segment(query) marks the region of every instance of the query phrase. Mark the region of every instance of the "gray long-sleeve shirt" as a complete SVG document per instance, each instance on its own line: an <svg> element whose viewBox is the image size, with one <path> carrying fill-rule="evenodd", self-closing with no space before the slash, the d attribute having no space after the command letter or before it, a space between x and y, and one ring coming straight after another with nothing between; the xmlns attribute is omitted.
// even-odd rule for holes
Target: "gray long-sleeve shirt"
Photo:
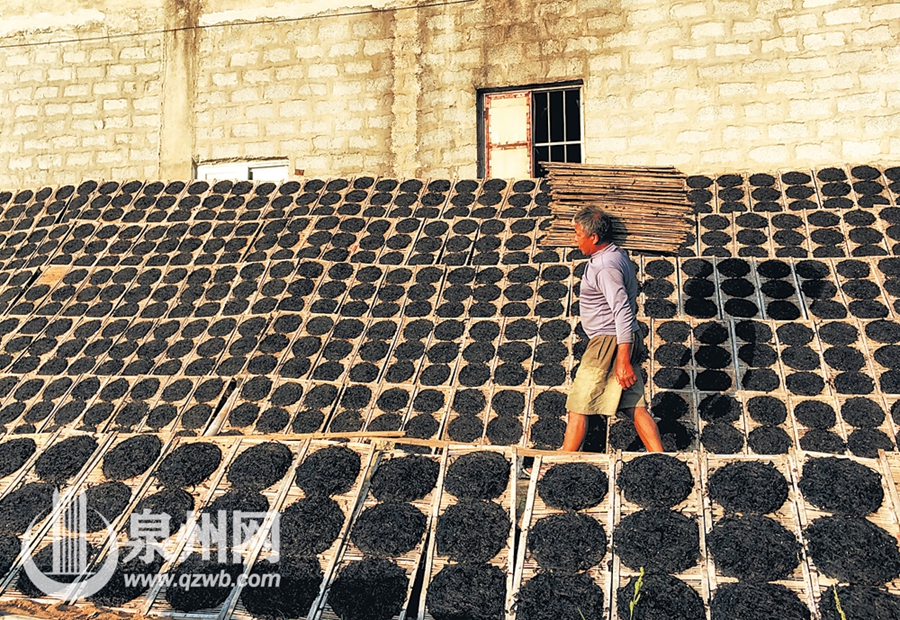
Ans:
<svg viewBox="0 0 900 620"><path fill-rule="evenodd" d="M588 261L581 281L579 302L582 327L590 339L600 335L616 335L618 344L629 343L633 341L632 333L638 329L636 317L637 308L638 282L631 262L626 252L612 243L594 253Z"/></svg>

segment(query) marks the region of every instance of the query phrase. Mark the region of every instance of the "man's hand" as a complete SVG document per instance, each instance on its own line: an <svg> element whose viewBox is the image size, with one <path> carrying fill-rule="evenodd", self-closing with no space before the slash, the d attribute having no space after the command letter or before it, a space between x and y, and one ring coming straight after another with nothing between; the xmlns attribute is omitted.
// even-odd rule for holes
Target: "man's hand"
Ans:
<svg viewBox="0 0 900 620"><path fill-rule="evenodd" d="M630 361L631 345L626 343L618 345L615 366L615 375L618 382L623 389L627 389L636 383L637 379L633 368Z"/></svg>

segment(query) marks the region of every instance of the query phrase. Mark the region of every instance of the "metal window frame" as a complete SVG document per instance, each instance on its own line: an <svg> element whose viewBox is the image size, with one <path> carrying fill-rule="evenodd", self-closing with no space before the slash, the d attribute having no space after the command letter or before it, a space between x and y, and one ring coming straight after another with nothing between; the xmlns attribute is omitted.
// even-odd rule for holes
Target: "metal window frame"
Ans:
<svg viewBox="0 0 900 620"><path fill-rule="evenodd" d="M529 93L531 100L531 108L532 130L529 135L530 148L533 154L534 145L533 140L533 93L538 92L548 92L562 90L580 89L579 106L582 141L572 141L567 144L580 144L582 152L582 161L585 157L584 136L584 99L583 92L584 80L578 79L551 83L535 84L492 88L476 89L477 125L477 178L484 178L487 170L487 154L486 115L487 111L485 107L486 96L501 93ZM551 144L564 144L562 143L547 143Z"/></svg>

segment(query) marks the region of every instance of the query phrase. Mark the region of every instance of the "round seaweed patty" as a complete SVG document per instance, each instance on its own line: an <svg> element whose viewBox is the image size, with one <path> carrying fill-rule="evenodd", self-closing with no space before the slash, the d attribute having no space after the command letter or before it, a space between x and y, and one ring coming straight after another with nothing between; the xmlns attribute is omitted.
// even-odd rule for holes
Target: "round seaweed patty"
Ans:
<svg viewBox="0 0 900 620"><path fill-rule="evenodd" d="M810 610L793 591L779 584L744 582L721 584L710 602L710 620L810 620Z"/></svg>
<svg viewBox="0 0 900 620"><path fill-rule="evenodd" d="M63 484L78 473L99 445L93 437L86 435L78 435L58 442L46 449L38 458L35 463L35 472L39 478L45 482L56 484Z"/></svg>
<svg viewBox="0 0 900 620"><path fill-rule="evenodd" d="M344 493L352 487L360 471L361 463L359 454L343 446L334 446L318 450L310 455L296 468L295 481L297 485L308 494L330 495Z"/></svg>
<svg viewBox="0 0 900 620"><path fill-rule="evenodd" d="M600 586L585 572L572 574L563 572L549 572L541 571L521 587L517 596L517 616L523 620L578 620L603 617L604 605L604 593Z"/></svg>
<svg viewBox="0 0 900 620"><path fill-rule="evenodd" d="M722 466L709 476L709 495L712 500L720 504L727 513L760 514L776 512L788 498L788 484L783 474L777 470L773 464L756 461L736 461Z"/></svg>
<svg viewBox="0 0 900 620"><path fill-rule="evenodd" d="M438 519L435 536L439 555L447 555L452 560L463 562L485 562L493 558L503 549L510 531L510 519L506 511L498 504L483 500L462 500L448 507Z"/></svg>
<svg viewBox="0 0 900 620"><path fill-rule="evenodd" d="M283 510L280 519L280 552L295 555L315 555L325 552L340 535L346 517L336 502L331 498L319 495L300 499Z"/></svg>
<svg viewBox="0 0 900 620"><path fill-rule="evenodd" d="M681 572L695 565L700 557L699 540L699 526L695 521L682 514L668 510L641 510L622 519L613 533L614 547L622 562L631 569L638 570L643 567L648 571L673 574Z"/></svg>
<svg viewBox="0 0 900 620"><path fill-rule="evenodd" d="M831 457L809 459L803 466L803 474L799 483L799 487L805 498L816 507L832 512L855 516L864 516L878 510L882 504L884 496L880 475L869 467L850 460Z"/></svg>
<svg viewBox="0 0 900 620"><path fill-rule="evenodd" d="M504 572L498 567L485 563L474 564L453 564L445 566L434 578L428 588L426 604L434 620L501 620L504 616L506 592L506 580Z"/></svg>
<svg viewBox="0 0 900 620"><path fill-rule="evenodd" d="M702 599L695 590L682 581L669 575L653 574L645 574L640 589L640 597L631 614L631 604L634 598L636 584L638 577L633 577L616 592L618 614L620 618L630 618L634 620L705 620L705 611Z"/></svg>
<svg viewBox="0 0 900 620"><path fill-rule="evenodd" d="M277 563L258 561L251 571L251 575L279 575L279 587L275 588L261 586L253 587L247 584L241 591L240 600L254 616L264 618L290 617L295 618L305 617L318 594L324 574L316 557L306 557L282 555Z"/></svg>
<svg viewBox="0 0 900 620"><path fill-rule="evenodd" d="M6 477L12 473L19 470L36 451L36 445L33 439L29 438L17 438L0 443L0 478Z"/></svg>
<svg viewBox="0 0 900 620"><path fill-rule="evenodd" d="M897 540L886 531L864 518L835 516L817 518L806 528L805 533L810 555L818 569L824 574L840 581L865 585L879 585L896 578L900 573L900 552L897 545Z"/></svg>
<svg viewBox="0 0 900 620"><path fill-rule="evenodd" d="M793 533L771 518L756 515L727 517L719 521L707 536L708 547L718 567L724 575L748 581L772 581L788 578L799 563L800 545Z"/></svg>
<svg viewBox="0 0 900 620"><path fill-rule="evenodd" d="M602 502L608 491L608 478L605 472L598 466L588 463L576 463L557 464L548 469L537 484L537 491L543 501L550 507L565 510L581 510L597 506Z"/></svg>
<svg viewBox="0 0 900 620"><path fill-rule="evenodd" d="M389 502L376 504L364 510L357 519L350 536L354 544L366 555L378 557L397 557L412 550L424 536L428 518L416 507L407 503Z"/></svg>
<svg viewBox="0 0 900 620"><path fill-rule="evenodd" d="M586 570L599 563L606 554L607 536L602 524L590 515L573 512L566 512L543 517L533 524L528 539L528 546L538 564L545 570L555 570L577 571Z"/></svg>
<svg viewBox="0 0 900 620"><path fill-rule="evenodd" d="M107 453L103 459L102 470L105 477L110 480L126 480L137 476L145 472L159 456L162 444L159 438L154 435L141 434L127 439L118 444Z"/></svg>
<svg viewBox="0 0 900 620"><path fill-rule="evenodd" d="M370 485L370 491L373 497L381 501L411 502L424 498L436 485L440 467L437 461L420 456L413 455L383 461L373 475Z"/></svg>
<svg viewBox="0 0 900 620"><path fill-rule="evenodd" d="M215 471L222 459L222 454L219 447L211 443L195 442L185 444L177 448L166 457L156 469L156 476L162 485L169 488L181 488L194 486L204 481Z"/></svg>
<svg viewBox="0 0 900 620"><path fill-rule="evenodd" d="M291 450L286 446L277 442L265 442L252 447L242 452L230 465L227 477L233 486L251 488L261 490L273 485L285 476L290 466L293 456Z"/></svg>
<svg viewBox="0 0 900 620"><path fill-rule="evenodd" d="M351 563L343 567L329 590L327 602L338 616L343 620L388 620L399 613L406 597L408 579L404 570L389 560L374 558L365 558L360 561Z"/></svg>
<svg viewBox="0 0 900 620"><path fill-rule="evenodd" d="M869 620L893 620L900 617L900 596L888 592L882 589L853 585L837 586L837 601L834 590L834 585L823 592L820 601L820 611L822 620L842 620L841 614L836 607L839 601L844 617L848 620L856 618L865 618Z"/></svg>
<svg viewBox="0 0 900 620"><path fill-rule="evenodd" d="M488 500L497 498L505 491L509 483L510 473L510 463L500 452L484 451L477 451L460 456L448 467L445 477L445 489L453 495L461 499L483 499Z"/></svg>
<svg viewBox="0 0 900 620"><path fill-rule="evenodd" d="M636 458L625 463L619 476L617 482L627 500L647 508L670 508L685 500L693 489L694 479L687 464L671 456L663 454L651 454Z"/></svg>

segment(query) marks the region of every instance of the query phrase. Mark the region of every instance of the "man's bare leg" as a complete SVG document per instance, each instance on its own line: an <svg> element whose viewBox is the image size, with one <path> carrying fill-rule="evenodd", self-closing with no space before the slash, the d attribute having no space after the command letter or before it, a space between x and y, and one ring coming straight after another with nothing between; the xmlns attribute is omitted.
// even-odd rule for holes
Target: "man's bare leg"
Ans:
<svg viewBox="0 0 900 620"><path fill-rule="evenodd" d="M588 421L586 415L581 414L570 411L568 413L564 442L561 449L562 451L575 452L580 451L586 435Z"/></svg>
<svg viewBox="0 0 900 620"><path fill-rule="evenodd" d="M625 410L626 414L633 418L635 428L641 440L648 452L663 452L659 431L656 422L650 415L647 409L643 407L639 407L631 410Z"/></svg>

